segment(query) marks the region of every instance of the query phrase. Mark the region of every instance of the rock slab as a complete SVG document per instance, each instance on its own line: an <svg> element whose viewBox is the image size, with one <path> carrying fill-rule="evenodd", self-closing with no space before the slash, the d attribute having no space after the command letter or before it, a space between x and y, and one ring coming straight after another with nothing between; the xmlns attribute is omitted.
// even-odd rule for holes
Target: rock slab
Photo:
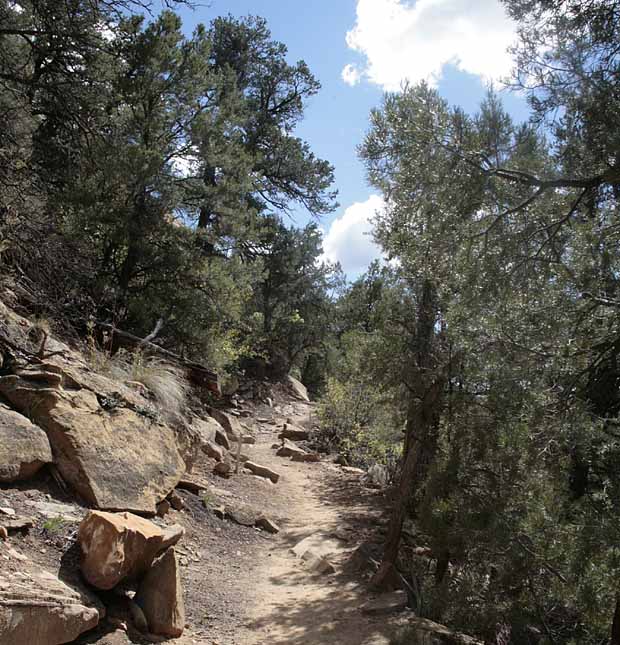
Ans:
<svg viewBox="0 0 620 645"><path fill-rule="evenodd" d="M160 558L155 561L140 584L135 600L142 609L147 621L150 632L159 635L178 637L182 635L185 625L185 612L179 568L174 548L168 548Z"/></svg>
<svg viewBox="0 0 620 645"><path fill-rule="evenodd" d="M155 514L157 505L175 486L187 468L180 454L174 429L127 406L111 394L92 391L86 379L84 387L69 375L61 386L57 381L58 374L50 372L25 373L0 377L0 393L20 412L30 415L34 422L45 431L51 445L55 462L64 480L79 493L90 505L103 510L126 510L142 513ZM114 388L114 383L98 376L98 381L105 381L110 390Z"/></svg>
<svg viewBox="0 0 620 645"><path fill-rule="evenodd" d="M69 586L39 566L22 557L17 568L8 567L0 572L0 645L55 645L74 641L80 634L95 627L106 612L99 601L85 590Z"/></svg>
<svg viewBox="0 0 620 645"><path fill-rule="evenodd" d="M52 453L48 438L43 430L31 422L24 416L0 403L0 482L11 482L31 478L45 464L52 462Z"/></svg>

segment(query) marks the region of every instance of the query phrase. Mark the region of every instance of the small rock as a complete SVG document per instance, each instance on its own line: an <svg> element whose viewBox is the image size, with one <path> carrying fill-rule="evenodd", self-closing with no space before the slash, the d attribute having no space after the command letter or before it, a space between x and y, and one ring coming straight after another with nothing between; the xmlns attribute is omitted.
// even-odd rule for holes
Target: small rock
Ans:
<svg viewBox="0 0 620 645"><path fill-rule="evenodd" d="M226 461L222 461L217 463L214 468L213 472L217 475L226 478L230 477L232 472L232 467L230 463Z"/></svg>
<svg viewBox="0 0 620 645"><path fill-rule="evenodd" d="M183 500L177 493L173 491L169 494L167 498L169 502L173 509L180 511L186 508L185 502Z"/></svg>
<svg viewBox="0 0 620 645"><path fill-rule="evenodd" d="M364 470L359 468L347 466L342 467L342 472L349 474L362 475L366 472Z"/></svg>
<svg viewBox="0 0 620 645"><path fill-rule="evenodd" d="M255 522L255 526L265 531L273 534L277 534L280 530L279 526L269 518L263 515L262 515L257 518Z"/></svg>
<svg viewBox="0 0 620 645"><path fill-rule="evenodd" d="M207 441L202 444L202 451L209 457L218 461L222 461L224 458L226 450L223 446L219 445L215 442Z"/></svg>
<svg viewBox="0 0 620 645"><path fill-rule="evenodd" d="M369 615L387 615L403 611L408 606L408 600L406 592L402 590L398 590L390 593L384 594L375 599L371 600L364 604L361 608L362 613Z"/></svg>
<svg viewBox="0 0 620 645"><path fill-rule="evenodd" d="M292 457L292 461L298 462L315 463L320 462L320 456L316 453L305 453L303 454L294 454Z"/></svg>
<svg viewBox="0 0 620 645"><path fill-rule="evenodd" d="M278 436L281 439L299 440L304 441L309 439L309 433L307 430L294 426L290 424L286 423L282 431Z"/></svg>
<svg viewBox="0 0 620 645"><path fill-rule="evenodd" d="M171 505L169 501L165 499L160 502L156 505L156 510L157 514L159 517L163 517L170 512Z"/></svg>

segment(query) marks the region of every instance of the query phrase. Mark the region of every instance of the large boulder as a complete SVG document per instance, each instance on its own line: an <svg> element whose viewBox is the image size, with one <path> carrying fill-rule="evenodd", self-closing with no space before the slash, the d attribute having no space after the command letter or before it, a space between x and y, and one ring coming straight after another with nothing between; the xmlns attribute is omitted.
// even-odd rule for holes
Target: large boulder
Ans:
<svg viewBox="0 0 620 645"><path fill-rule="evenodd" d="M182 635L185 625L185 611L178 563L174 549L170 548L157 560L153 564L140 584L135 600L138 605L142 610L147 621L150 633L172 637L178 637Z"/></svg>
<svg viewBox="0 0 620 645"><path fill-rule="evenodd" d="M54 575L44 570L19 554L19 559L5 562L0 571L0 645L53 645L72 642L82 633L95 627L104 616L105 610L99 601L85 590L76 585L69 586L61 581Z"/></svg>
<svg viewBox="0 0 620 645"><path fill-rule="evenodd" d="M173 489L185 472L186 466L180 454L174 430L161 422L146 408L141 407L139 402L124 399L121 395L92 389L90 381L82 385L76 380L76 370L71 375L56 366L48 365L36 370L26 370L19 374L0 377L0 393L19 411L30 416L35 423L44 429L50 442L55 462L62 476L90 505L107 510L127 510L142 513L154 514L158 503ZM114 384L99 376L96 381L110 388Z"/></svg>
<svg viewBox="0 0 620 645"><path fill-rule="evenodd" d="M24 416L0 403L0 482L11 482L31 478L43 465L52 462L52 453L48 439L44 431L32 423Z"/></svg>
<svg viewBox="0 0 620 645"><path fill-rule="evenodd" d="M148 570L156 556L169 547L177 543L184 533L183 527L176 525L164 530L150 521L129 513L109 513L91 510L81 522L78 532L78 542L82 551L81 569L85 579L96 588L110 590L123 580L138 578Z"/></svg>
<svg viewBox="0 0 620 645"><path fill-rule="evenodd" d="M303 383L297 379L289 375L287 378L287 382L291 390L296 397L301 400L306 402L310 402L307 389Z"/></svg>

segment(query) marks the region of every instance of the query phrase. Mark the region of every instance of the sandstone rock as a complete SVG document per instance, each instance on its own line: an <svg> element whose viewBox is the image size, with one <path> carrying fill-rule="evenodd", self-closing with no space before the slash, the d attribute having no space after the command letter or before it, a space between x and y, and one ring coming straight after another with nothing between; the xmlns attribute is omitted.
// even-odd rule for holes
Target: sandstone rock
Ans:
<svg viewBox="0 0 620 645"><path fill-rule="evenodd" d="M346 466L342 467L342 469L344 473L355 475L364 475L365 471L362 469L354 467Z"/></svg>
<svg viewBox="0 0 620 645"><path fill-rule="evenodd" d="M185 503L181 497L177 493L173 491L168 495L167 499L172 507L174 509L178 511L185 509Z"/></svg>
<svg viewBox="0 0 620 645"><path fill-rule="evenodd" d="M265 531L273 534L277 534L280 530L279 526L269 518L263 515L262 515L257 518L255 522L255 526Z"/></svg>
<svg viewBox="0 0 620 645"><path fill-rule="evenodd" d="M178 450L185 464L185 468L186 472L191 472L194 464L200 452L202 444L202 435L193 424L189 425L182 423L177 423L172 426L174 431Z"/></svg>
<svg viewBox="0 0 620 645"><path fill-rule="evenodd" d="M308 394L307 389L300 381L289 375L287 378L288 385L289 385L294 395L301 400L306 402L310 401Z"/></svg>
<svg viewBox="0 0 620 645"><path fill-rule="evenodd" d="M97 394L86 387L80 388L73 377L68 375L66 388L40 379L31 379L25 374L0 376L0 393L23 413L29 413L37 425L44 429L51 444L55 462L64 480L76 490L89 503L98 508L110 510L120 509L154 514L156 504L172 490L185 471L186 466L178 450L175 432L169 427L144 414L123 406L123 400L110 394ZM112 383L100 376L96 383L102 382L112 389Z"/></svg>
<svg viewBox="0 0 620 645"><path fill-rule="evenodd" d="M4 528L9 532L16 531L26 531L30 529L34 526L34 520L31 518L14 516L12 517L0 518L0 526Z"/></svg>
<svg viewBox="0 0 620 645"><path fill-rule="evenodd" d="M362 613L369 615L387 615L403 611L407 607L408 601L406 591L400 590L385 594L365 603L361 609Z"/></svg>
<svg viewBox="0 0 620 645"><path fill-rule="evenodd" d="M231 443L223 429L219 428L221 429L216 430L216 435L215 440L216 444L222 446L225 450L230 451L231 447Z"/></svg>
<svg viewBox="0 0 620 645"><path fill-rule="evenodd" d="M116 514L97 511L90 511L79 526L78 540L82 553L81 569L85 579L96 588L110 590L123 580L136 578L145 573L157 555L170 546L176 544L184 533L184 529L177 525L164 530L148 520L129 513Z"/></svg>
<svg viewBox="0 0 620 645"><path fill-rule="evenodd" d="M292 425L288 423L285 423L282 432L277 436L281 439L300 440L308 440L310 435L309 431Z"/></svg>
<svg viewBox="0 0 620 645"><path fill-rule="evenodd" d="M170 502L166 499L167 500L162 500L162 502L158 503L156 508L157 510L157 514L159 517L163 517L168 514L171 508L171 506Z"/></svg>
<svg viewBox="0 0 620 645"><path fill-rule="evenodd" d="M221 446L214 442L208 441L202 444L202 449L205 454L209 457L218 461L223 461L225 454L225 449Z"/></svg>
<svg viewBox="0 0 620 645"><path fill-rule="evenodd" d="M75 505L55 502L27 500L25 503L33 508L35 512L47 519L55 519L59 518L66 522L78 522L82 520L84 515L83 509Z"/></svg>
<svg viewBox="0 0 620 645"><path fill-rule="evenodd" d="M251 445L256 444L256 438L252 435L243 435L242 438L242 443Z"/></svg>
<svg viewBox="0 0 620 645"><path fill-rule="evenodd" d="M216 408L210 408L209 413L222 427L228 437L233 439L242 435L242 429L239 420L234 416Z"/></svg>
<svg viewBox="0 0 620 645"><path fill-rule="evenodd" d="M218 475L226 478L230 477L232 471L232 467L230 463L226 461L222 461L217 463L214 468L213 472Z"/></svg>
<svg viewBox="0 0 620 645"><path fill-rule="evenodd" d="M341 542L328 534L317 532L303 539L292 548L293 553L304 561L308 569L317 573L324 574L331 574L335 572L335 568L331 561L332 557L340 554L346 551Z"/></svg>
<svg viewBox="0 0 620 645"><path fill-rule="evenodd" d="M179 569L174 549L170 548L160 558L155 561L140 584L135 601L142 609L148 624L150 633L173 637L178 637L182 635L185 624L185 611Z"/></svg>
<svg viewBox="0 0 620 645"><path fill-rule="evenodd" d="M43 465L52 462L52 453L47 436L43 430L32 423L24 416L11 410L6 406L0 403L0 482L11 482L26 479L33 476Z"/></svg>
<svg viewBox="0 0 620 645"><path fill-rule="evenodd" d="M295 455L303 455L307 454L306 451L301 448L294 443L288 440L284 440L284 443L280 446L276 452L276 455L282 457L292 457Z"/></svg>
<svg viewBox="0 0 620 645"><path fill-rule="evenodd" d="M218 431L222 432L222 426L212 417L207 417L205 418L195 418L192 422L192 427L197 431L201 438L202 442L216 442L216 435Z"/></svg>
<svg viewBox="0 0 620 645"><path fill-rule="evenodd" d="M15 559L15 564L4 565L0 575L0 645L53 645L72 642L82 633L95 627L106 612L98 600L84 589L69 586L50 573L23 557Z"/></svg>
<svg viewBox="0 0 620 645"><path fill-rule="evenodd" d="M302 454L296 454L292 455L292 461L298 462L315 463L320 462L320 456L316 453L304 453Z"/></svg>
<svg viewBox="0 0 620 645"><path fill-rule="evenodd" d="M244 462L244 467L252 472L256 475L269 479L274 483L277 483L280 477L280 475L274 471L268 468L255 463L250 461Z"/></svg>
<svg viewBox="0 0 620 645"><path fill-rule="evenodd" d="M443 625L439 624L427 619L414 617L407 622L406 634L410 641L408 642L415 642L421 645L483 645L483 642L464 634L452 631Z"/></svg>

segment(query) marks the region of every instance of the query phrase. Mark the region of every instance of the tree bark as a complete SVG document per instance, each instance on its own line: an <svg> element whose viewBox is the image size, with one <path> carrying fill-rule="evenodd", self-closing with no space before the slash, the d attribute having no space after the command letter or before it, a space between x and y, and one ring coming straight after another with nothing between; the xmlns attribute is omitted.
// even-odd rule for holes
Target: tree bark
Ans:
<svg viewBox="0 0 620 645"><path fill-rule="evenodd" d="M612 623L611 632L611 636L610 645L620 645L620 592L616 592L616 598L615 609Z"/></svg>
<svg viewBox="0 0 620 645"><path fill-rule="evenodd" d="M381 565L371 580L372 586L385 589L394 578L394 571L398 556L403 524L413 493L417 492L425 477L435 452L437 427L440 416L440 409L447 375L444 370L436 373L435 339L436 335L437 305L435 288L430 280L426 280L423 286L417 314L415 346L415 365L410 392L410 399L407 416L403 462L396 499L388 527ZM429 378L434 378L429 385Z"/></svg>

